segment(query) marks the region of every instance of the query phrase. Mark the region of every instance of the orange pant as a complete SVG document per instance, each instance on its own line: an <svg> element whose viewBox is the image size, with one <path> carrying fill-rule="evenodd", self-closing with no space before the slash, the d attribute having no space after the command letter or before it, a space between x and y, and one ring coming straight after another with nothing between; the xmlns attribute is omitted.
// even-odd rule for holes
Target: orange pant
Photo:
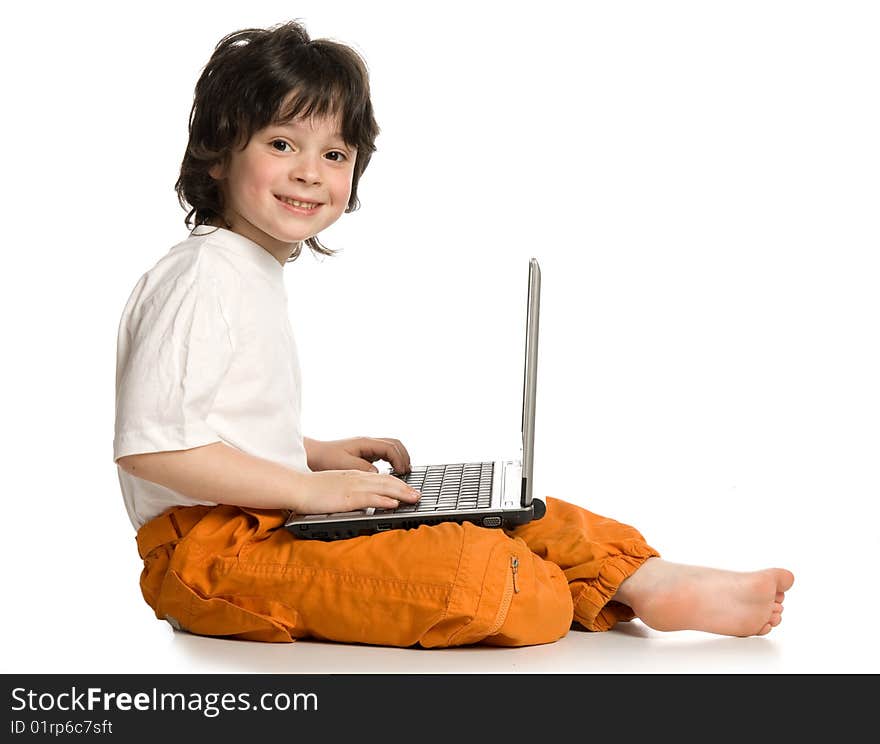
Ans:
<svg viewBox="0 0 880 744"><path fill-rule="evenodd" d="M574 622L589 630L605 630L634 616L628 607L611 600L619 585L649 557L659 555L635 529L560 500L549 498L544 518L509 531L448 523L329 542L298 539L283 527L283 512L230 506L173 508L140 528L136 538L144 566L140 581L144 598L159 618L191 633L286 643L301 637L391 646L445 647L479 643L517 647L552 642L566 634Z"/></svg>

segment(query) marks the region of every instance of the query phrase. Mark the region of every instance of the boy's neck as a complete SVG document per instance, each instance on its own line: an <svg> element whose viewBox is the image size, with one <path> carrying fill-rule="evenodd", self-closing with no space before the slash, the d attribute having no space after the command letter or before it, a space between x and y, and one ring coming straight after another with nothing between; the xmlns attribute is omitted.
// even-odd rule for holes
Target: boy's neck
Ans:
<svg viewBox="0 0 880 744"><path fill-rule="evenodd" d="M229 230L249 240L259 246L273 257L282 267L286 265L287 261L294 251L295 245L279 241L259 231L247 222L243 221L230 225L220 218L208 221L208 224L223 229Z"/></svg>

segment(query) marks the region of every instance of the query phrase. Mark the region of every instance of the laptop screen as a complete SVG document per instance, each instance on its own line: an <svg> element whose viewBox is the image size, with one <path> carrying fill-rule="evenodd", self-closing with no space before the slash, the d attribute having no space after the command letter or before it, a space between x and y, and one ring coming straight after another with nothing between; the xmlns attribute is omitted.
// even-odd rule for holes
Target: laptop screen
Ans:
<svg viewBox="0 0 880 744"><path fill-rule="evenodd" d="M537 360L540 295L540 269L536 258L530 258L529 268L526 331L523 392L522 421L522 506L529 506L532 501L532 473L533 469Z"/></svg>

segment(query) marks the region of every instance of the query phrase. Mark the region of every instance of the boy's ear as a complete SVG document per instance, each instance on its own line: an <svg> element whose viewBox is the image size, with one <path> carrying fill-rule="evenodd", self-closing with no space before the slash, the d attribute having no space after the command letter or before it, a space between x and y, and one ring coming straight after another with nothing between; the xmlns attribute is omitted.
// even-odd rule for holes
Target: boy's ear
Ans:
<svg viewBox="0 0 880 744"><path fill-rule="evenodd" d="M225 165L221 163L217 163L210 167L208 172L211 177L216 180L222 180L225 176Z"/></svg>

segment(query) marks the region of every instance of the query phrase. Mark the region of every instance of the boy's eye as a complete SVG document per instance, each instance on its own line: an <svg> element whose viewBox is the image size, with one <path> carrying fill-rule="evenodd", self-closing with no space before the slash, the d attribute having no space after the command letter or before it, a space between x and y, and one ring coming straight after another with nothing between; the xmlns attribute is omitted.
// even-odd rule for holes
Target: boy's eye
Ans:
<svg viewBox="0 0 880 744"><path fill-rule="evenodd" d="M326 157L333 162L345 162L349 157L342 151L331 151L326 154ZM292 148L288 141L277 139L271 141L270 145L279 152L286 152L285 148Z"/></svg>

